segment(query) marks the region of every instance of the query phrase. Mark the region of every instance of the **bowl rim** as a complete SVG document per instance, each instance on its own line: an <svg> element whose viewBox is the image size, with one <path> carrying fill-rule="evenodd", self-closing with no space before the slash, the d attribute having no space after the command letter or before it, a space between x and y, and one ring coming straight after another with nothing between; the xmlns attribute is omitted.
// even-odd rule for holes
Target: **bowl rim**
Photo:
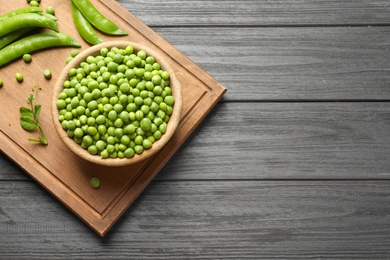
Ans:
<svg viewBox="0 0 390 260"><path fill-rule="evenodd" d="M57 133L66 146L74 153L80 157L95 164L107 166L121 166L130 165L145 160L149 158L158 152L167 144L174 134L179 124L182 111L182 100L181 85L176 76L175 71L161 53L161 50L159 51L143 44L131 41L107 41L83 50L66 65L61 72L54 86L52 98L51 110L53 122ZM172 94L175 98L175 102L173 108L173 112L167 125L167 130L158 141L157 139L151 148L145 150L140 154L135 153L133 157L129 158L107 158L103 159L98 155L91 155L87 150L83 148L71 138L67 134L66 130L64 130L61 123L58 119L59 113L56 103L57 102L59 93L63 90L63 82L69 78L68 72L71 68L76 67L90 55L96 55L103 48L111 48L113 47L124 48L130 45L134 47L134 51L144 50L148 56L153 56L156 62L160 64L162 69L169 72L170 76L170 85L172 89Z"/></svg>

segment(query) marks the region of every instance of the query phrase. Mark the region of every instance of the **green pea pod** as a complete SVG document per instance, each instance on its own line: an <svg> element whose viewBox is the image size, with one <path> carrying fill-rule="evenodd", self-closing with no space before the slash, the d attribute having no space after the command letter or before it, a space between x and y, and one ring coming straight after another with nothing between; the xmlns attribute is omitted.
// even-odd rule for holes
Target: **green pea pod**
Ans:
<svg viewBox="0 0 390 260"><path fill-rule="evenodd" d="M0 22L0 38L7 34L19 29L26 28L34 28L38 27L43 28L47 28L59 32L58 26L54 20L45 15L34 13L25 13L10 17Z"/></svg>
<svg viewBox="0 0 390 260"><path fill-rule="evenodd" d="M32 53L40 50L45 49L56 47L80 47L81 45L69 35L63 33L47 32L35 34L25 37L15 42L8 45L0 50L0 67L4 66L28 53Z"/></svg>
<svg viewBox="0 0 390 260"><path fill-rule="evenodd" d="M13 16L25 13L41 13L43 12L42 8L36 7L25 7L27 8L22 8L14 10L10 12L0 16L0 23L3 19L4 20Z"/></svg>
<svg viewBox="0 0 390 260"><path fill-rule="evenodd" d="M72 0L72 1L78 9L89 22L95 27L99 30L107 34L112 35L129 35L125 31L121 29L114 23L98 11L92 4L89 0Z"/></svg>
<svg viewBox="0 0 390 260"><path fill-rule="evenodd" d="M0 39L0 49L4 48L4 47L13 42L32 29L30 28L22 28L24 29L20 29L8 34L1 38Z"/></svg>
<svg viewBox="0 0 390 260"><path fill-rule="evenodd" d="M103 42L103 41L98 35L90 23L82 14L72 2L71 5L72 14L75 25L79 33L85 41L92 45L95 45Z"/></svg>

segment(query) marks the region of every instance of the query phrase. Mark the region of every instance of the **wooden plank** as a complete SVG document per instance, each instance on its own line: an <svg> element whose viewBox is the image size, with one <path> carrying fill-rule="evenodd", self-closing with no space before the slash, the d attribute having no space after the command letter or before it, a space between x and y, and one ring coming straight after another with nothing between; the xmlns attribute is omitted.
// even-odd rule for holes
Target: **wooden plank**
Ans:
<svg viewBox="0 0 390 260"><path fill-rule="evenodd" d="M171 163L167 164L157 178L163 179L282 179L365 179L390 178L390 113L389 103L358 103L226 103L220 104L176 155Z"/></svg>
<svg viewBox="0 0 390 260"><path fill-rule="evenodd" d="M103 238L98 237L36 184L32 182L8 182L0 181L0 256L4 259L23 259L27 258L52 259L86 258L101 259L113 258L140 259L178 259L191 258L214 259L327 258L342 258L359 259L388 258L390 254L389 218L390 206L388 202L390 183L385 181L214 181L153 182L124 215L109 234Z"/></svg>
<svg viewBox="0 0 390 260"><path fill-rule="evenodd" d="M390 52L388 51L390 39L390 27L383 27L300 28L202 28L202 34L199 34L199 28L155 28L156 32L166 39L222 84L229 90L223 100L376 100L390 99L390 75L389 71L390 63Z"/></svg>
<svg viewBox="0 0 390 260"><path fill-rule="evenodd" d="M182 86L183 100L182 117L176 132L168 144L164 148L151 158L128 167L119 167L113 168L92 164L70 152L55 131L51 114L52 86L65 65L65 58L70 55L70 48L54 48L33 54L33 61L26 65L21 59L1 68L0 76L4 81L4 85L1 89L0 94L3 98L0 107L2 118L0 122L0 150L13 160L35 180L39 183L61 202L67 206L89 226L102 237L125 210L135 199L211 110L224 93L226 89L180 52L114 1L110 0L95 0L91 1L102 13L129 33L127 37L101 36L105 41L114 40L133 41L158 51L171 66L175 72L176 77ZM32 133L23 130L19 124L19 106L26 106L26 101L34 85L42 86L37 99L43 107L40 118L40 122L49 141L49 146L40 146L27 141ZM60 31L70 35L83 44L81 50L89 47L78 33L72 21L69 1L45 1L41 6L53 5L56 11ZM95 191L89 184L89 179L94 176L98 177L107 184ZM9 11L26 6L26 1L15 1L8 4L5 11ZM21 72L26 79L15 88L15 71ZM47 68L51 69L53 76L51 81L44 79L42 71Z"/></svg>
<svg viewBox="0 0 390 260"><path fill-rule="evenodd" d="M368 25L389 24L390 22L388 15L390 8L387 0L375 0L371 1L359 0L346 0L342 1L332 0L321 0L313 1L309 0L297 1L289 1L245 0L240 1L228 0L222 0L218 1L208 0L167 1L149 0L147 4L143 1L139 1L117 0L120 4L133 13L150 26L261 26L328 25Z"/></svg>
<svg viewBox="0 0 390 260"><path fill-rule="evenodd" d="M227 103L220 103L182 147L155 178L159 180L226 179L385 179L390 179L390 113L389 102L316 103ZM8 166L0 171L0 180L24 180L28 178L16 167ZM8 159L1 157L0 165L8 165Z"/></svg>

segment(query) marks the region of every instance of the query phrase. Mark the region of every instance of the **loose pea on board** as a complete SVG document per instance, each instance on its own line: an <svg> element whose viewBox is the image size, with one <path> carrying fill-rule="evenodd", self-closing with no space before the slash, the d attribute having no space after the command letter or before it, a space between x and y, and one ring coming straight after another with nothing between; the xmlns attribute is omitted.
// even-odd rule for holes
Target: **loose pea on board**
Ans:
<svg viewBox="0 0 390 260"><path fill-rule="evenodd" d="M23 55L23 59L26 63L30 63L32 60L32 56L29 54L25 54Z"/></svg>
<svg viewBox="0 0 390 260"><path fill-rule="evenodd" d="M160 65L152 58L148 58L148 64L145 60L149 57L145 51L134 52L133 47L121 48L114 47L110 49L102 48L96 56L88 56L77 66L69 69L67 78L63 84L63 89L58 96L56 104L60 113L58 119L68 136L92 155L99 156L103 159L108 158L131 158L136 154L140 154L153 147L153 143L160 139L167 130L167 125L172 114L175 101L170 86L169 73L163 70ZM149 64L148 72L144 67ZM153 73L153 77L150 77L149 73Z"/></svg>
<svg viewBox="0 0 390 260"><path fill-rule="evenodd" d="M50 70L49 69L45 69L43 73L44 77L47 79L51 79L52 75Z"/></svg>
<svg viewBox="0 0 390 260"><path fill-rule="evenodd" d="M17 72L16 74L15 72L15 77L18 82L22 82L23 80L23 75L21 73Z"/></svg>

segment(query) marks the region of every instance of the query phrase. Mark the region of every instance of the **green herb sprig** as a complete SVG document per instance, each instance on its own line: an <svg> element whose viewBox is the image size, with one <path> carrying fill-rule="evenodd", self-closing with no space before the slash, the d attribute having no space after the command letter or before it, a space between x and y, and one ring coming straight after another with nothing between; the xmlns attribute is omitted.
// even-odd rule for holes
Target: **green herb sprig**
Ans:
<svg viewBox="0 0 390 260"><path fill-rule="evenodd" d="M41 136L37 138L28 138L28 140L32 142L36 142L45 145L49 144L48 143L47 139L41 126L39 122L39 117L42 107L40 104L36 104L36 96L37 90L42 88L39 86L34 86L32 90L32 92L27 100L30 105L30 108L24 107L20 107L20 113L21 115L20 120L20 124L22 128L28 131L33 131L38 128L40 132Z"/></svg>

